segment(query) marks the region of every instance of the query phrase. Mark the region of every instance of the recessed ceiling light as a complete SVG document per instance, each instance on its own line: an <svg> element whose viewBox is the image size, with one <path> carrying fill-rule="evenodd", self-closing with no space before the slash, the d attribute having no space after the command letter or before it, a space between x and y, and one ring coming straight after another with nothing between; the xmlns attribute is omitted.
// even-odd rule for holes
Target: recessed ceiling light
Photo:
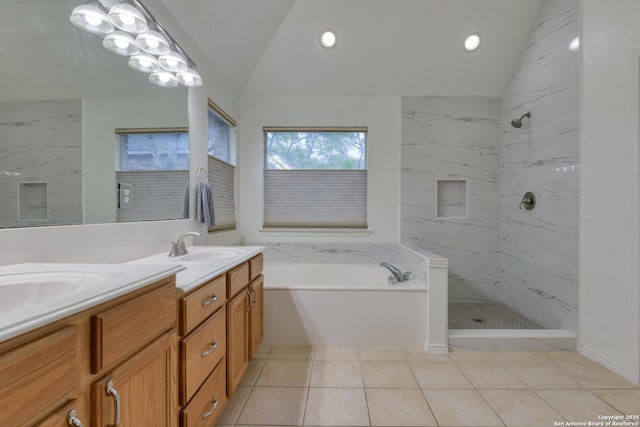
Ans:
<svg viewBox="0 0 640 427"><path fill-rule="evenodd" d="M468 35L465 39L463 44L463 48L465 52L472 52L478 49L482 43L483 39L481 33L477 32L473 32Z"/></svg>
<svg viewBox="0 0 640 427"><path fill-rule="evenodd" d="M338 40L338 36L336 31L328 29L321 32L319 36L319 40L320 46L326 49L333 49L337 46Z"/></svg>
<svg viewBox="0 0 640 427"><path fill-rule="evenodd" d="M569 49L572 51L578 51L580 47L580 41L579 37L575 37L570 43L569 45Z"/></svg>

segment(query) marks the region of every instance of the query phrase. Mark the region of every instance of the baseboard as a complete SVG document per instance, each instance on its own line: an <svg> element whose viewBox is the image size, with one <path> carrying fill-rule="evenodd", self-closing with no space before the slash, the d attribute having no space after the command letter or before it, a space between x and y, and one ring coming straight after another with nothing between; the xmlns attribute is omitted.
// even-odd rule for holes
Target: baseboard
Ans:
<svg viewBox="0 0 640 427"><path fill-rule="evenodd" d="M613 372L619 375L625 379L639 386L639 378L634 378L632 372L616 363L592 350L587 348L583 345L580 345L578 352L589 359L593 361L602 365Z"/></svg>
<svg viewBox="0 0 640 427"><path fill-rule="evenodd" d="M449 346L444 344L438 344L430 345L427 343L425 343L424 348L425 351L429 353L448 353L449 351Z"/></svg>

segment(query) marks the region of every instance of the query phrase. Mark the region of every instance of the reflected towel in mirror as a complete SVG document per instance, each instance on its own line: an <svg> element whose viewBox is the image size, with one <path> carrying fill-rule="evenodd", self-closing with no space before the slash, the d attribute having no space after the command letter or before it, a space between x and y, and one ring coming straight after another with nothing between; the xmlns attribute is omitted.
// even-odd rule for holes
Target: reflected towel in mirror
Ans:
<svg viewBox="0 0 640 427"><path fill-rule="evenodd" d="M215 224L213 197L210 185L201 181L198 185L196 199L196 217L199 223L205 223L209 228Z"/></svg>

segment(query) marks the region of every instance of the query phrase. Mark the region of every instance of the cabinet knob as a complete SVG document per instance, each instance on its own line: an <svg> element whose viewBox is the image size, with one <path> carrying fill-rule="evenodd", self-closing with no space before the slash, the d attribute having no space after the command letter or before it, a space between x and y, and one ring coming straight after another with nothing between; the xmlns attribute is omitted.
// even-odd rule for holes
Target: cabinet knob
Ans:
<svg viewBox="0 0 640 427"><path fill-rule="evenodd" d="M67 422L69 427L84 427L82 423L78 417L77 416L77 411L73 408L68 414Z"/></svg>

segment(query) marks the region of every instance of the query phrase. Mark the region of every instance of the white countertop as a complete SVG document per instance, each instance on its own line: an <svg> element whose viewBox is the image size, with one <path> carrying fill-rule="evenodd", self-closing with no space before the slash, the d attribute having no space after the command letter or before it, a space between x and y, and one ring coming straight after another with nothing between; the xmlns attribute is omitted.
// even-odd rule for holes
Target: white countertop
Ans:
<svg viewBox="0 0 640 427"><path fill-rule="evenodd" d="M157 263L153 265L60 263L24 263L4 266L0 266L0 342L4 341L115 298L177 273L185 268L178 264Z"/></svg>
<svg viewBox="0 0 640 427"><path fill-rule="evenodd" d="M228 270L246 261L264 251L265 247L259 246L188 246L189 255L182 257L169 257L165 254L161 254L129 261L127 264L159 264L182 265L186 268L179 272L176 277L176 285L178 289L185 293ZM190 255L197 254L214 253L217 251L222 252L229 252L234 251L236 255L220 259L214 259L204 260L200 259L193 261L188 260Z"/></svg>

